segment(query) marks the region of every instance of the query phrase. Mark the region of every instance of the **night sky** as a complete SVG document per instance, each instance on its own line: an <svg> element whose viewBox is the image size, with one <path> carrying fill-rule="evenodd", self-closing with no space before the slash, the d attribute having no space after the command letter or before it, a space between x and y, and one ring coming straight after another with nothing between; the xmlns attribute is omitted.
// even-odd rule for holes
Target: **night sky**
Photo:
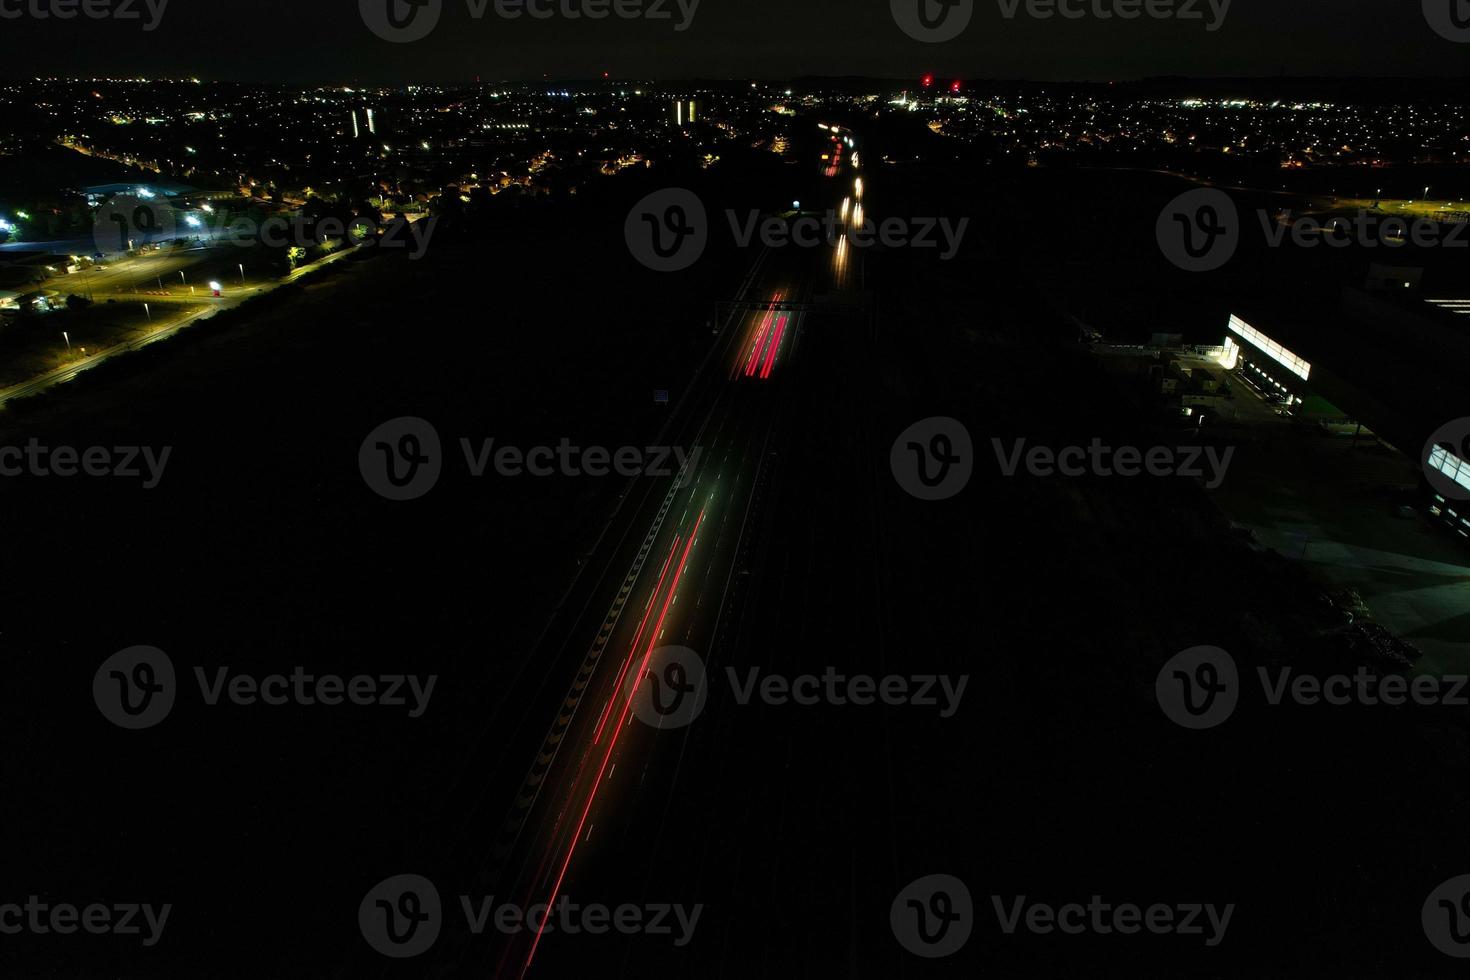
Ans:
<svg viewBox="0 0 1470 980"><path fill-rule="evenodd" d="M502 20L491 11L475 21L466 0L446 0L439 26L429 38L412 44L388 44L366 28L356 0L168 0L159 29L145 33L141 21L0 19L5 54L0 72L12 78L42 75L190 77L282 81L456 82L472 79L588 78L606 71L616 78L786 78L805 75L861 75L901 78L927 71L964 78L1123 79L1151 76L1461 75L1470 67L1470 45L1454 44L1430 31L1419 0L1234 0L1219 31L1209 32L1210 0L1196 0L1205 20L1064 21L1002 16L1002 0L977 0L969 28L956 40L935 45L912 40L896 26L887 0L700 0L689 30L676 33L677 0L666 0L671 20ZM57 0L0 0L0 10L12 11ZM134 5L146 20L145 0L110 0ZM1069 0L1089 4L1114 0Z"/></svg>

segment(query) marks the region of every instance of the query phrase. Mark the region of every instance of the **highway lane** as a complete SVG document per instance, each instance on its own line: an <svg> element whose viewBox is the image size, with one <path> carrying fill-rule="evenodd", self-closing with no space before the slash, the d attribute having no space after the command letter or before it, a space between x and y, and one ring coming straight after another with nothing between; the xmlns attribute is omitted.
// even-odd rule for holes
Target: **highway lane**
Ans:
<svg viewBox="0 0 1470 980"><path fill-rule="evenodd" d="M761 373L779 363L775 334L784 333L780 350L792 344L800 332L799 318L767 311L745 316L733 362L741 371L738 381L724 388L695 441L701 456L680 481L650 554L658 557L644 566L636 601L616 625L607 646L612 652L591 679L587 707L566 731L565 742L577 752L563 752L546 777L549 787L568 787L548 801L557 808L528 840L512 893L526 895L526 903L551 902L580 884L575 876L567 879L581 848L600 846L599 827L614 825L619 808L638 791L643 756L652 733L632 716L629 680L641 678L655 650L672 644L707 650L716 634L742 551L752 507L765 472L773 424L779 414L779 388ZM519 976L538 946L534 936L508 944L497 964L497 976ZM741 365L755 363L749 376Z"/></svg>

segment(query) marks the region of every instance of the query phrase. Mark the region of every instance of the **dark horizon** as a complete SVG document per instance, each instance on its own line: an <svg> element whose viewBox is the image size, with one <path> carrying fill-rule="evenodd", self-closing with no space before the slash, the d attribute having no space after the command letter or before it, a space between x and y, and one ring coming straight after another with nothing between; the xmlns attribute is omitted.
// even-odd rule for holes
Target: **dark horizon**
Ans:
<svg viewBox="0 0 1470 980"><path fill-rule="evenodd" d="M616 76L674 80L693 77L774 78L813 76L909 77L929 71L948 77L1034 78L1039 81L1118 80L1187 75L1206 77L1449 77L1463 70L1463 49L1437 35L1418 4L1400 4L1389 10L1370 0L1280 8L1264 4L1174 0L1192 19L1029 17L1024 3L1008 15L1009 3L975 3L966 28L954 39L930 44L904 35L887 3L856 7L833 0L809 0L798 7L769 0L725 4L712 0L643 0L659 19L501 19L490 6L477 18L467 3L445 0L435 29L413 43L397 45L373 35L357 2L341 0L307 8L277 0L262 0L246 20L222 4L191 5L165 0L155 24L143 0L129 4L135 18L115 20L36 18L22 13L41 0L24 0L17 17L13 0L3 26L10 44L4 74L15 79L46 76L62 68L93 77L138 76L140 65L153 66L144 75L190 78L206 54L220 80L270 79L299 83L324 78L354 78L363 84L440 84L480 77L523 79Z"/></svg>

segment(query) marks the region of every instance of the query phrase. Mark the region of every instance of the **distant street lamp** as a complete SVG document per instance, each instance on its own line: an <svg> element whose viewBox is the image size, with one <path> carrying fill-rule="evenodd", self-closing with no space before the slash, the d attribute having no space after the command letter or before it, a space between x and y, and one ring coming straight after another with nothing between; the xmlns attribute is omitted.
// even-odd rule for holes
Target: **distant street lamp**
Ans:
<svg viewBox="0 0 1470 980"><path fill-rule="evenodd" d="M71 352L71 348L68 331L63 331L63 336L67 346L68 354L72 353Z"/></svg>
<svg viewBox="0 0 1470 980"><path fill-rule="evenodd" d="M245 284L245 275L243 267L243 263L239 264L239 268L242 286Z"/></svg>

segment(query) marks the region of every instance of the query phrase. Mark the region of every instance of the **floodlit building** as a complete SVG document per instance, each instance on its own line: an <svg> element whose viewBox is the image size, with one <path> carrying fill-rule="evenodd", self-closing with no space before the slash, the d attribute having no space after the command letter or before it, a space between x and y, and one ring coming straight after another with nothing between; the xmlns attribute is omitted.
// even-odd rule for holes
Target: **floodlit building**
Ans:
<svg viewBox="0 0 1470 980"><path fill-rule="evenodd" d="M1308 394L1313 368L1312 364L1240 316L1233 313L1230 318L1223 362L1227 369L1238 370L1248 383L1264 394L1290 404L1302 404Z"/></svg>
<svg viewBox="0 0 1470 980"><path fill-rule="evenodd" d="M1462 538L1470 540L1470 505L1458 500L1449 500L1431 487L1433 501L1428 508L1431 516L1445 523ZM1455 448L1447 445L1437 445L1430 451L1427 464L1464 489L1470 495L1470 461L1463 459L1456 453Z"/></svg>

